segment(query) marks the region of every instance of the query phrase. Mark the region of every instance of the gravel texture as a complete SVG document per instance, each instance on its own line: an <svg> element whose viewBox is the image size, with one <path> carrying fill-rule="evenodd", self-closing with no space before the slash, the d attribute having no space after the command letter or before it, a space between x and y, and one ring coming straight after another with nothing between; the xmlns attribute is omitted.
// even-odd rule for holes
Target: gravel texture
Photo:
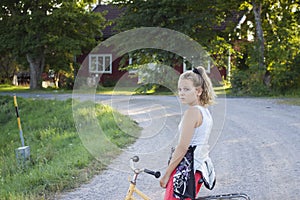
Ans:
<svg viewBox="0 0 300 200"><path fill-rule="evenodd" d="M214 118L215 125L212 142L211 157L214 163L217 177L217 183L214 189L210 191L202 187L199 196L217 194L242 192L248 194L253 200L278 199L294 200L299 199L300 193L300 170L300 160L299 156L300 150L300 106L294 106L278 104L276 99L252 98L219 98L219 104L211 108ZM175 145L178 137L177 126L185 107L181 107L176 97L150 96L133 96L129 97L119 96L114 97L108 96L95 96L94 101L110 105L124 114L128 115L143 127L142 134L135 144L123 150L123 153L110 163L105 171L95 177L88 183L78 188L55 196L59 200L93 200L97 199L114 200L124 199L129 185L128 179L133 175L129 167L129 158L136 154L141 158L137 166L143 168L147 168L164 172L171 147ZM152 199L157 200L163 199L163 189L159 187L159 180L147 174L141 174L138 179L137 187ZM66 95L62 96L56 95L43 97L48 98L64 99L71 96ZM82 100L90 97L81 96Z"/></svg>

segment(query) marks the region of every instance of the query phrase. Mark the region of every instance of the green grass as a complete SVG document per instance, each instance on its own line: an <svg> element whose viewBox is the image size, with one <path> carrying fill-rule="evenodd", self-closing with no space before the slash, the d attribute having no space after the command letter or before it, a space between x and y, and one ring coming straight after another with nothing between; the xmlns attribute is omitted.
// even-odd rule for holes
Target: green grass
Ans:
<svg viewBox="0 0 300 200"><path fill-rule="evenodd" d="M285 91L285 94L281 94L277 93L270 94L266 96L250 96L246 94L238 95L232 93L232 89L229 84L226 87L226 84L224 88L215 88L216 93L218 94L218 90L221 91L221 90L225 91L226 96L229 97L260 97L258 98L264 97L268 98L279 99L278 102L279 104L283 104L300 106L300 89L294 89L287 91Z"/></svg>
<svg viewBox="0 0 300 200"><path fill-rule="evenodd" d="M279 100L278 103L283 104L293 105L300 106L300 98L287 98L285 99Z"/></svg>
<svg viewBox="0 0 300 200"><path fill-rule="evenodd" d="M86 149L76 130L72 107L72 101L38 100L18 98L18 103L21 122L26 145L30 146L30 160L26 161L25 167L18 164L15 155L15 151L21 144L15 111L13 97L7 96L0 96L0 125L1 129L0 152L0 199L15 200L26 199L30 200L41 199L51 199L54 193L58 193L75 187L88 180L94 175L107 167L101 162L105 160L106 164L120 153L120 149L134 142L140 131L140 127L128 117L122 115L111 108L100 104L95 105L90 102L84 102L84 105L92 105L96 111L94 116L96 121L103 127L105 127L105 135L117 148L108 148L105 143L97 145L98 148L105 149L100 156L101 160L97 160L90 151ZM82 119L82 123L87 123L92 112L91 107L82 108L77 105L77 111ZM129 129L133 136L126 134ZM90 135L96 135L91 131ZM116 121L114 116L118 116ZM120 122L122 126L120 130Z"/></svg>
<svg viewBox="0 0 300 200"><path fill-rule="evenodd" d="M54 88L48 87L50 88L45 88L33 90L32 89L31 91L29 86L16 86L8 84L0 84L0 92L21 93L25 93L23 92L30 93L47 93L51 92L56 93L72 93L72 90L60 89Z"/></svg>
<svg viewBox="0 0 300 200"><path fill-rule="evenodd" d="M30 90L29 86L16 86L7 84L4 84L0 85L0 92L9 92L13 91L17 92L21 91L19 92L24 91L30 91Z"/></svg>
<svg viewBox="0 0 300 200"><path fill-rule="evenodd" d="M98 87L97 88L96 93L98 94L115 95L132 95L136 93L134 92L135 88L133 87L117 87L119 88L111 87L106 87L100 86Z"/></svg>

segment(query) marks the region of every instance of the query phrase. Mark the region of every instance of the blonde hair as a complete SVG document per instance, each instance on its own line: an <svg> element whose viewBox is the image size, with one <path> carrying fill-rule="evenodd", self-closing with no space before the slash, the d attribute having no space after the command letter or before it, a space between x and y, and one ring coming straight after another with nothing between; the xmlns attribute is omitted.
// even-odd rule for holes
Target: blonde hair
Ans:
<svg viewBox="0 0 300 200"><path fill-rule="evenodd" d="M215 99L216 95L213 88L211 80L206 73L205 69L201 66L198 66L191 71L187 71L181 74L179 78L180 79L187 79L192 81L194 86L196 87L200 87L202 88L202 92L199 98L200 104L203 106L207 106L212 105L215 103Z"/></svg>

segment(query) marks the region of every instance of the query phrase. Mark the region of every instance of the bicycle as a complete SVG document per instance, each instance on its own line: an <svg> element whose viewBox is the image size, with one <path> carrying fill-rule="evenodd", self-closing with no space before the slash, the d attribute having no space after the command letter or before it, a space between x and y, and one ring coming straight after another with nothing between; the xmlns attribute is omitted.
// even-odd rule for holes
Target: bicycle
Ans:
<svg viewBox="0 0 300 200"><path fill-rule="evenodd" d="M134 174L130 182L130 184L125 200L135 200L134 193L141 197L144 200L151 200L150 198L136 187L136 181L139 174L144 172L148 174L152 175L157 178L159 178L161 174L159 171L154 171L147 169L139 169L134 166L134 163L139 161L139 157L137 156L133 156L130 160L130 166L134 173ZM233 199L242 198L246 200L250 200L250 198L247 194L243 193L229 193L231 194L226 194L214 195L198 197L194 200L214 200Z"/></svg>
<svg viewBox="0 0 300 200"><path fill-rule="evenodd" d="M250 200L250 198L247 194L243 193L229 193L231 194L226 194L214 195L199 197L196 198L196 200L218 200L229 199L233 199L242 198L246 200Z"/></svg>
<svg viewBox="0 0 300 200"><path fill-rule="evenodd" d="M134 163L139 161L139 157L137 156L133 156L130 160L130 166L134 173L134 174L131 181L130 180L130 185L126 196L125 199L126 200L135 200L135 199L133 195L135 193L141 197L145 200L150 200L150 197L149 197L138 189L136 187L136 181L139 174L144 172L154 176L157 178L159 178L161 174L160 173L159 171L154 171L146 169L141 169L135 168Z"/></svg>

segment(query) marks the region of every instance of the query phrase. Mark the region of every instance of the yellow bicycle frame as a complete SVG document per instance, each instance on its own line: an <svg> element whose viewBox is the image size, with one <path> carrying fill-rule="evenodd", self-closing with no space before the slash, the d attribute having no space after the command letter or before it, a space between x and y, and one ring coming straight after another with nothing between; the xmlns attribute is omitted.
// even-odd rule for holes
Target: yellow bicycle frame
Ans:
<svg viewBox="0 0 300 200"><path fill-rule="evenodd" d="M135 198L133 196L134 192L135 193L141 197L145 200L150 200L150 198L146 195L136 188L136 186L135 182L130 182L130 184L127 194L125 198L125 200L135 200Z"/></svg>
<svg viewBox="0 0 300 200"><path fill-rule="evenodd" d="M139 196L144 200L150 200L150 198L138 189L136 187L136 181L139 174L144 172L156 176L154 177L158 178L160 177L160 173L159 171L155 172L151 170L145 169L139 169L134 167L134 162L138 162L139 159L138 156L135 156L130 159L130 164L132 171L133 169L134 174L131 181L129 179L130 185L127 194L125 198L125 200L136 200L136 198L132 195L135 193Z"/></svg>

